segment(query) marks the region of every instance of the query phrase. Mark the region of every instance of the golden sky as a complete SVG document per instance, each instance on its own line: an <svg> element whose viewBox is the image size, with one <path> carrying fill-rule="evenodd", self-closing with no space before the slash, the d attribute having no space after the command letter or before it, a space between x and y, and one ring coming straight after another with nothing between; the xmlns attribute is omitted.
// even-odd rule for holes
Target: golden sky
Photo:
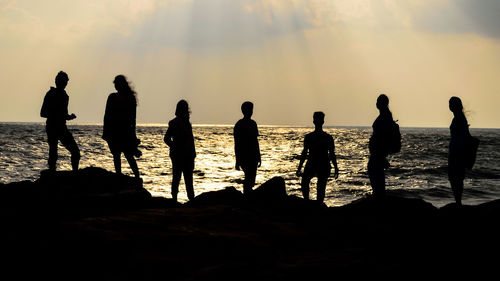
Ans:
<svg viewBox="0 0 500 281"><path fill-rule="evenodd" d="M0 121L44 121L38 116L43 97L51 85L57 72L64 69L71 78L67 90L70 97L69 110L77 115L76 122L102 122L107 95L114 91L112 82L115 75L124 74L132 81L139 96L138 123L164 123L173 117L176 102L183 97L191 104L193 124L233 124L241 117L240 104L247 99L255 103L254 119L260 124L293 125L311 125L313 112L320 110L326 112L326 124L334 126L370 126L377 115L375 100L380 92L389 95L394 116L402 126L445 127L452 121L447 102L451 95L462 97L471 127L500 127L500 116L497 109L500 105L500 1L450 0L407 1L391 0L139 0L132 1L113 0L43 0L0 0Z"/></svg>

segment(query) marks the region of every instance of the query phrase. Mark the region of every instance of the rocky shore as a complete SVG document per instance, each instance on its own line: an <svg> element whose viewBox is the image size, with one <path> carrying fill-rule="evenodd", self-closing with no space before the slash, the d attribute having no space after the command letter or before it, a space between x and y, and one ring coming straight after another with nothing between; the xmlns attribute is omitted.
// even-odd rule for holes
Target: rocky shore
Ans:
<svg viewBox="0 0 500 281"><path fill-rule="evenodd" d="M51 278L70 280L82 279L131 280L331 280L343 277L393 277L402 279L439 277L489 276L497 272L500 243L500 200L480 205L458 208L452 204L439 209L422 200L389 196L382 203L368 197L341 207L331 207L287 195L284 179L276 177L257 188L252 197L245 197L234 188L200 194L193 201L183 204L164 198L153 197L133 178L90 167L76 172L43 172L37 181L0 184L0 211L1 275L12 276L16 279Z"/></svg>

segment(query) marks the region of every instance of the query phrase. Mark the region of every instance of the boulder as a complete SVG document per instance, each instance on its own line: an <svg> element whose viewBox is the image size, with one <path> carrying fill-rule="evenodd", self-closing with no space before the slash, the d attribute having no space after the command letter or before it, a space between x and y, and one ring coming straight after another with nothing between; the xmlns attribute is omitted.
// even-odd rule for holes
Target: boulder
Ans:
<svg viewBox="0 0 500 281"><path fill-rule="evenodd" d="M273 177L257 188L251 193L251 197L253 200L264 201L271 201L282 200L287 199L287 195L285 181L282 177Z"/></svg>
<svg viewBox="0 0 500 281"><path fill-rule="evenodd" d="M151 198L151 194L141 186L143 181L123 175L118 175L101 168L89 167L76 172L70 171L43 171L39 179L33 183L28 181L6 184L0 187L0 207L13 213L19 210L28 215L32 210L43 211L50 210L51 215L58 216L70 216L75 215L84 216L94 214L98 216L101 212L145 205Z"/></svg>
<svg viewBox="0 0 500 281"><path fill-rule="evenodd" d="M189 207L196 207L214 205L232 205L239 204L243 198L243 194L241 192L237 191L235 187L229 186L222 190L206 192L201 194L197 196L192 200L184 204Z"/></svg>

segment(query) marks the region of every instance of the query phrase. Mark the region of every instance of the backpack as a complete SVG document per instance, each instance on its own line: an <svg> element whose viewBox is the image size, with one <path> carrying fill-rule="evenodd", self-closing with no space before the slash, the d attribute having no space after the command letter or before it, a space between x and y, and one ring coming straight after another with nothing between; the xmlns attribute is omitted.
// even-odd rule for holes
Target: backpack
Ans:
<svg viewBox="0 0 500 281"><path fill-rule="evenodd" d="M480 142L478 138L474 137L469 134L465 142L465 167L470 170L471 170L474 165L476 160L476 156L478 148Z"/></svg>
<svg viewBox="0 0 500 281"><path fill-rule="evenodd" d="M391 129L389 138L388 149L388 153L391 154L399 153L401 150L401 135L399 127L399 126L396 122L398 121L392 121L391 125Z"/></svg>

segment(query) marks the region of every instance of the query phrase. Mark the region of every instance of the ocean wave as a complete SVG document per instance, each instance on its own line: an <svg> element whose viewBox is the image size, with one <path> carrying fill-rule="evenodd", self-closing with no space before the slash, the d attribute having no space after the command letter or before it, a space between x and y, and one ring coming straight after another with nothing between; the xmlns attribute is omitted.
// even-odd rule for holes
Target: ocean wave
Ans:
<svg viewBox="0 0 500 281"><path fill-rule="evenodd" d="M443 204L453 199L447 180L447 147L449 139L449 131L445 129L402 129L403 139L403 148L401 152L390 157L391 166L387 171L388 188L404 196L417 196L430 201L434 204ZM44 125L39 123L7 124L0 122L0 155L1 183L38 179L40 171L46 168L48 150ZM367 145L371 132L371 128L327 128L327 132L333 135L335 139L337 159L341 173L339 180L330 180L327 187L326 204L331 205L347 203L371 192L366 169L369 154ZM234 170L234 143L232 134L233 126L219 126L213 127L207 126L193 126L197 151L196 168L194 175L195 189L207 191L221 189L229 185L234 185L241 189L243 172ZM276 127L265 126L259 129L260 133L259 139L262 157L262 167L258 169L257 184L278 175L286 179L288 192L300 196L300 180L295 174L303 145L303 138L312 128ZM475 169L467 173L465 203L500 197L500 171L497 165L500 159L500 130L474 130L473 134L481 139L480 149ZM168 150L162 139L167 127L154 125L142 126L138 125L137 132L143 156L137 160L142 175L145 179L145 187L157 195L170 197L171 165ZM70 125L70 131L74 134L82 154L81 167L98 166L114 172L113 161L106 142L102 138L102 125ZM70 169L69 153L60 145L58 165L60 169ZM125 174L132 174L125 159L122 157L122 169ZM179 200L187 199L182 188ZM314 180L311 184L311 191L315 191Z"/></svg>

